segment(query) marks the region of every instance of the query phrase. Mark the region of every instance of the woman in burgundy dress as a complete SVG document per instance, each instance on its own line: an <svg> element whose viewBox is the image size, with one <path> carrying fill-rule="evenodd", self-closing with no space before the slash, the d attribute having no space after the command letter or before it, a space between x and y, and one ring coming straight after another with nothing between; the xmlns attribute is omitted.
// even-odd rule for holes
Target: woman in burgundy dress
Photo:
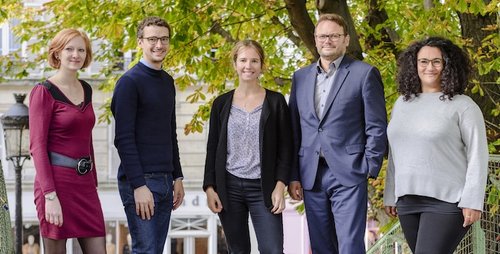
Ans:
<svg viewBox="0 0 500 254"><path fill-rule="evenodd" d="M34 161L36 172L34 187L35 201L45 253L66 253L66 239L71 238L77 238L84 253L105 253L105 229L103 215L97 192L97 176L95 167L92 140L92 129L95 123L95 117L91 101L92 93L91 86L84 81L76 79L78 70L87 67L92 59L92 54L90 42L86 34L74 29L64 29L57 34L50 43L48 60L50 65L58 70L54 75L45 81L36 85L31 92L29 109L30 139L30 148Z"/></svg>

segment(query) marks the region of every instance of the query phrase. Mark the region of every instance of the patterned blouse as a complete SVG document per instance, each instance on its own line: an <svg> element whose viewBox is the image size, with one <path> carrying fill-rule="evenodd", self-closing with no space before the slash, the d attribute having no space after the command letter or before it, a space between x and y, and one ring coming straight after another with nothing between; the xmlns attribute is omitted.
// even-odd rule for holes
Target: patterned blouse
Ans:
<svg viewBox="0 0 500 254"><path fill-rule="evenodd" d="M228 150L226 167L228 172L238 177L246 179L259 179L261 176L261 165L259 143L259 127L262 105L259 106L252 111L248 112L234 105L232 105L228 121L227 144L227 152Z"/></svg>

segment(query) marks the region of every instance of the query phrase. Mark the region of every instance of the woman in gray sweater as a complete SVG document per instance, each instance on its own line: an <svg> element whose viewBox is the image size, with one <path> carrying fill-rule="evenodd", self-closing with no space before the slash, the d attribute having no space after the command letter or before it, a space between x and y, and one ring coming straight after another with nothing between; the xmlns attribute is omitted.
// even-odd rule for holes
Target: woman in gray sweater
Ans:
<svg viewBox="0 0 500 254"><path fill-rule="evenodd" d="M485 192L488 154L484 121L481 111L471 98L463 94L469 82L470 62L467 53L447 39L436 37L432 37L414 43L399 57L397 79L400 96L393 107L392 117L388 127L388 136L390 148L384 199L385 210L391 216L398 216L406 239L413 253L437 254L452 253L467 231L472 223L480 219Z"/></svg>

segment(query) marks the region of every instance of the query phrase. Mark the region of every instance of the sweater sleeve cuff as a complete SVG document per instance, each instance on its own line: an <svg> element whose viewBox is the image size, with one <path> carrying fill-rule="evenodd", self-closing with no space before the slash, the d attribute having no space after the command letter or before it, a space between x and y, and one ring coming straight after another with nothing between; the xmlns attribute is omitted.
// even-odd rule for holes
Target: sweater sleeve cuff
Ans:
<svg viewBox="0 0 500 254"><path fill-rule="evenodd" d="M140 187L146 185L146 181L145 181L144 177L139 177L131 179L130 178L130 182L133 188L135 189Z"/></svg>

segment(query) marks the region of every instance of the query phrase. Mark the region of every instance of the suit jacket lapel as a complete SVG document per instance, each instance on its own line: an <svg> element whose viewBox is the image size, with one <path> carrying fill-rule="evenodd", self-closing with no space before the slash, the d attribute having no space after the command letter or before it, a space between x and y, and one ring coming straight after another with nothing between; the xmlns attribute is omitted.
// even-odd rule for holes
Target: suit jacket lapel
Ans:
<svg viewBox="0 0 500 254"><path fill-rule="evenodd" d="M316 113L315 104L315 90L317 74L317 65L313 63L309 72L305 78L304 80L311 82L305 87L305 93L306 105L308 105L310 111L312 111L314 116L316 116L316 118L319 122L320 118Z"/></svg>
<svg viewBox="0 0 500 254"><path fill-rule="evenodd" d="M335 77L325 105L324 116L321 118L323 122L323 120L328 113L334 100L335 100L339 91L343 85L346 79L350 72L348 68L350 63L352 60L346 56L345 55L340 65L336 71Z"/></svg>

